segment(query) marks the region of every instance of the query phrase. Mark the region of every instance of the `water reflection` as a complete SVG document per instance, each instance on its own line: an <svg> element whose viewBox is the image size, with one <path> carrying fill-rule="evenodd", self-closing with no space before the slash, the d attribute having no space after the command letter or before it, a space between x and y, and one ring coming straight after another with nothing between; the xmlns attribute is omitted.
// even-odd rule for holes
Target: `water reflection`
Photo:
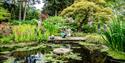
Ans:
<svg viewBox="0 0 125 63"><path fill-rule="evenodd" d="M30 55L26 57L25 58L23 63L45 63L44 59L44 55L42 53L38 52L38 53L34 55ZM18 58L16 58L13 63L17 63L22 60Z"/></svg>

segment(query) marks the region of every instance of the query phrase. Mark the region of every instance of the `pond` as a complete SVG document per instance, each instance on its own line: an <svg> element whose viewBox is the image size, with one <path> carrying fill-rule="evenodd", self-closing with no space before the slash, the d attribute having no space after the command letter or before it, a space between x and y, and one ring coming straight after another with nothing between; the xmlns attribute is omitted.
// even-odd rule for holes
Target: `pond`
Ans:
<svg viewBox="0 0 125 63"><path fill-rule="evenodd" d="M67 53L61 54L57 54L53 52L54 49L61 48L67 48L67 49L70 47L66 47L70 45L68 44L64 45L58 44L45 44L41 43L43 44L39 44L35 45L37 44L30 46L23 47L19 48L21 47L18 48L18 46L15 50L8 52L10 53L6 53L2 54L2 52L0 56L6 57L6 59L0 59L5 61L1 61L1 63L8 63L6 62L13 63L34 63L39 62L50 63L57 62L55 63L62 62L66 62L66 63L76 60L74 61L81 60L81 57L79 56L80 54L73 52L73 49L71 48L72 51Z"/></svg>
<svg viewBox="0 0 125 63"><path fill-rule="evenodd" d="M60 43L62 44L44 43L38 43L36 44L28 45L24 47L25 46L21 47L21 45L19 48L19 46L8 48L6 46L6 49L4 48L6 51L0 53L0 63L122 63L118 61L111 58L106 55L106 53L102 53L98 50L94 50L92 51L86 47L79 44L64 44ZM58 54L54 53L54 50L58 48L70 48L71 50L70 52L63 54Z"/></svg>

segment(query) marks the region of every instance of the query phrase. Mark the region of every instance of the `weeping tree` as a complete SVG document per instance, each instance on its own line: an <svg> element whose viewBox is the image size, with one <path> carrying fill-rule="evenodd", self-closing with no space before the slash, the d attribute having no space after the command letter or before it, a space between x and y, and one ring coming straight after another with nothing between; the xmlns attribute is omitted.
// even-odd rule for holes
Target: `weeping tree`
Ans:
<svg viewBox="0 0 125 63"><path fill-rule="evenodd" d="M68 6L71 6L69 5L73 4L74 0L44 0L45 6L44 4L43 10L48 12L49 15L53 16L54 15L58 15L62 10Z"/></svg>
<svg viewBox="0 0 125 63"><path fill-rule="evenodd" d="M66 8L62 11L60 15L63 16L69 17L73 17L76 21L78 27L78 31L81 31L84 23L87 23L89 20L94 21L99 21L99 17L103 17L104 19L108 19L108 17L110 17L112 13L112 10L110 8L106 7L105 6L106 2L103 0L75 0L75 2L70 6Z"/></svg>

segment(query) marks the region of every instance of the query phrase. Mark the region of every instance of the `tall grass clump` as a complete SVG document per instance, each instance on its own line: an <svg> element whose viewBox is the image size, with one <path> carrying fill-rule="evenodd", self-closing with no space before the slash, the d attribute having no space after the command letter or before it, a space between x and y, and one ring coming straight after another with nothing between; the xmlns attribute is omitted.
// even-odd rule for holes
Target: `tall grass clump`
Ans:
<svg viewBox="0 0 125 63"><path fill-rule="evenodd" d="M107 46L113 50L118 51L125 52L125 46L124 48L125 44L125 32L123 31L125 31L124 27L125 29L125 24L123 24L123 19L117 17L113 19L111 19L111 23L108 25L108 29L105 33L104 31L104 34L106 38L104 38L106 42Z"/></svg>
<svg viewBox="0 0 125 63"><path fill-rule="evenodd" d="M28 41L35 40L35 26L28 24L25 24L16 26L13 27L14 41L18 42L23 41Z"/></svg>

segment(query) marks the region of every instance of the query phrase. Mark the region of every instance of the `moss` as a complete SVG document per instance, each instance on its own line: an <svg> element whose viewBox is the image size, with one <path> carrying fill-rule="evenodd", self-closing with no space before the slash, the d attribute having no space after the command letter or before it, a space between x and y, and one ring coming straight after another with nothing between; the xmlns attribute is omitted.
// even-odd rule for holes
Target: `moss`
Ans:
<svg viewBox="0 0 125 63"><path fill-rule="evenodd" d="M91 46L95 45L95 44L84 42L80 42L79 44L87 46Z"/></svg>
<svg viewBox="0 0 125 63"><path fill-rule="evenodd" d="M100 35L96 33L91 33L93 34L89 34L84 37L88 38L86 40L86 42L89 42L97 44L104 44L105 42L101 35Z"/></svg>
<svg viewBox="0 0 125 63"><path fill-rule="evenodd" d="M109 56L113 57L115 59L125 60L125 53L123 52L116 51L110 50L107 51L108 55Z"/></svg>
<svg viewBox="0 0 125 63"><path fill-rule="evenodd" d="M13 63L15 58L11 57L7 60L5 61L3 62L5 63Z"/></svg>

